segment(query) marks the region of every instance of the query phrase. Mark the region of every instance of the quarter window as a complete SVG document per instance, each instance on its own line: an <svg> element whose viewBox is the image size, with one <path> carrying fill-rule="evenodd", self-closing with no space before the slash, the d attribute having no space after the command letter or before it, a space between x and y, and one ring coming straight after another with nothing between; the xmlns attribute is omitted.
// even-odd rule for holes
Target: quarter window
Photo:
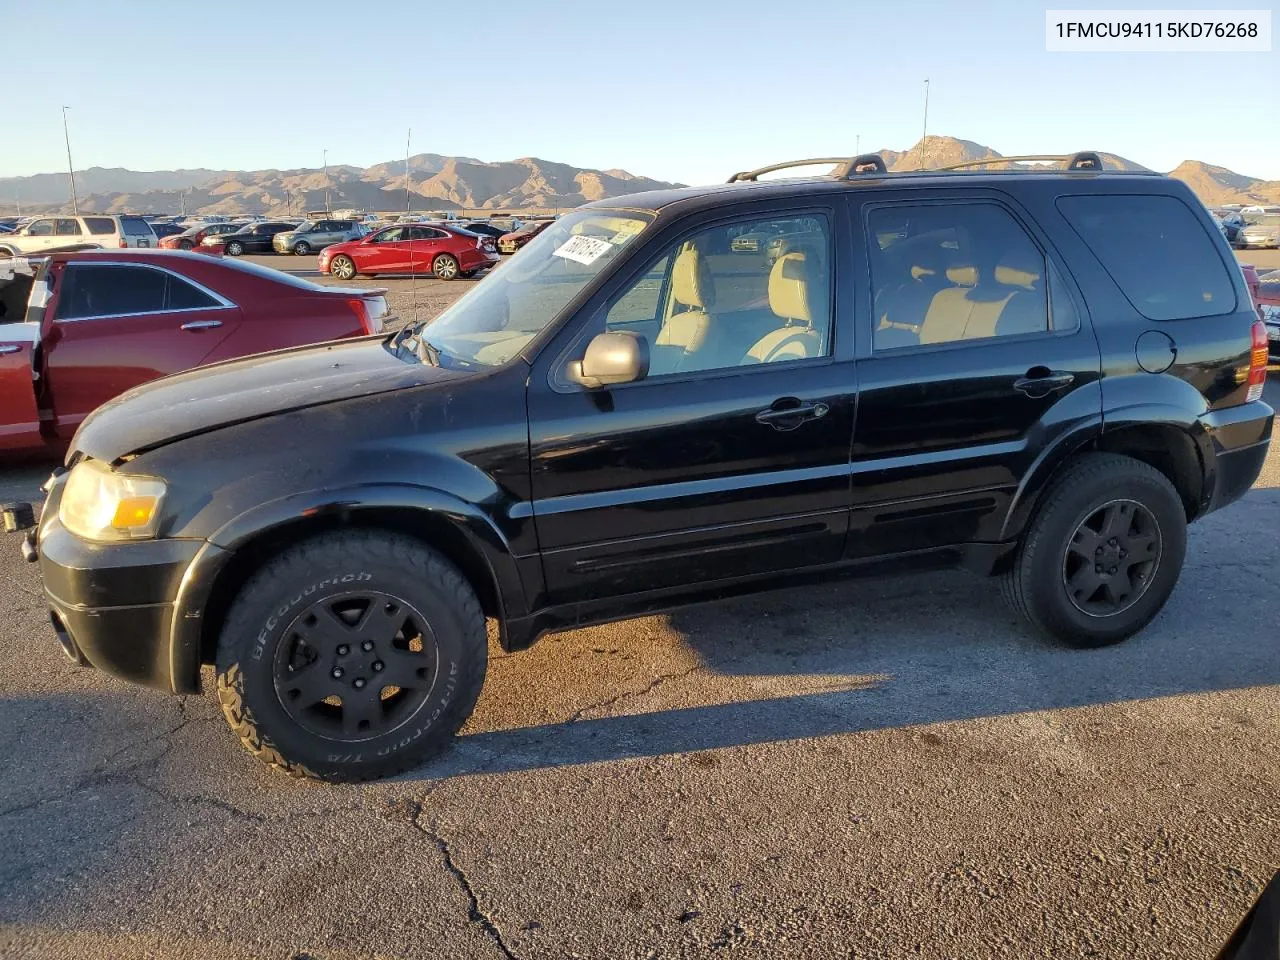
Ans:
<svg viewBox="0 0 1280 960"><path fill-rule="evenodd" d="M1088 244L1134 308L1150 320L1174 320L1226 314L1236 310L1236 289L1214 242L1192 210L1176 197L1155 195L1077 195L1058 198L1058 208L1078 234Z"/></svg>
<svg viewBox="0 0 1280 960"><path fill-rule="evenodd" d="M941 344L1047 331L1050 327L1048 268L1043 254L1024 229L1004 208L990 202L880 206L870 210L867 220L873 296L874 349L878 350ZM1068 300L1061 317L1070 327L1076 324Z"/></svg>
<svg viewBox="0 0 1280 960"><path fill-rule="evenodd" d="M629 331L646 339L649 348L651 377L821 358L831 354L832 316L830 229L825 215L791 216L755 219L708 229L682 240L663 252L645 273L612 302L604 323L609 332Z"/></svg>
<svg viewBox="0 0 1280 960"><path fill-rule="evenodd" d="M115 233L115 223L110 217L85 217L84 222L89 231L93 235L107 235Z"/></svg>

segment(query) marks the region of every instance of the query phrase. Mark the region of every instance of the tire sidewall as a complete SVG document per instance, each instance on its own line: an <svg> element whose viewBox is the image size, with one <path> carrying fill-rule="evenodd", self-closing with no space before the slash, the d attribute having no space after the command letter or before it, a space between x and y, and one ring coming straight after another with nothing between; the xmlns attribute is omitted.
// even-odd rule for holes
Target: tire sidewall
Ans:
<svg viewBox="0 0 1280 960"><path fill-rule="evenodd" d="M1163 478L1148 471L1135 461L1134 468L1097 473L1078 484L1063 485L1037 518L1037 544L1024 569L1024 594L1033 614L1055 634L1077 645L1099 646L1117 642L1142 629L1160 612L1179 579L1186 548L1186 518L1183 506L1174 488ZM1062 573L1067 543L1081 523L1102 505L1121 498L1137 501L1152 513L1159 527L1162 544L1160 559L1149 586L1135 604L1119 613L1103 617L1090 616L1077 608L1069 597Z"/></svg>
<svg viewBox="0 0 1280 960"><path fill-rule="evenodd" d="M459 709L471 710L464 700L475 670L484 668L468 650L465 623L454 608L451 598L435 586L378 558L335 559L327 570L314 568L254 582L247 589L228 628L237 631L231 640L232 657L217 664L222 676L238 665L243 709L263 740L286 758L320 774L361 776L363 771L381 766L404 766L402 754L418 755L414 748L446 727L451 734L456 726L453 718ZM427 619L437 645L438 674L428 697L414 715L393 731L362 741L329 740L299 726L281 704L272 679L277 648L295 617L318 601L363 589L381 591L411 603Z"/></svg>

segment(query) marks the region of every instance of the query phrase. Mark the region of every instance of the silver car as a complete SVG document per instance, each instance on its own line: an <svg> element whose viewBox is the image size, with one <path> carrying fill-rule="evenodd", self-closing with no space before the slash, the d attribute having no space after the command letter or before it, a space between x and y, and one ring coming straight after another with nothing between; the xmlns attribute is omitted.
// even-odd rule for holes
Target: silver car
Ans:
<svg viewBox="0 0 1280 960"><path fill-rule="evenodd" d="M1246 247L1280 247L1280 214L1263 214L1247 224L1241 232L1242 243Z"/></svg>
<svg viewBox="0 0 1280 960"><path fill-rule="evenodd" d="M273 247L276 252L304 255L314 252L333 244L358 239L365 235L367 228L356 220L315 220L302 222L294 231L276 234L273 240Z"/></svg>

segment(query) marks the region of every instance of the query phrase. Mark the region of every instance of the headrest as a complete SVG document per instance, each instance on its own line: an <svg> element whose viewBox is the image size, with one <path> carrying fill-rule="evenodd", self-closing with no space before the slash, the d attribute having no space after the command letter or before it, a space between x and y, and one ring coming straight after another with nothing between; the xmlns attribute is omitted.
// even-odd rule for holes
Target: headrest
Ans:
<svg viewBox="0 0 1280 960"><path fill-rule="evenodd" d="M947 269L946 276L951 283L962 286L976 286L978 281L978 271L977 267L970 265L964 265L962 266L955 266Z"/></svg>
<svg viewBox="0 0 1280 960"><path fill-rule="evenodd" d="M1044 268L1044 260L1037 250L1024 243L1005 250L999 258L994 273L995 281L1001 285L1018 287L1030 290L1040 281Z"/></svg>
<svg viewBox="0 0 1280 960"><path fill-rule="evenodd" d="M672 293L675 300L679 303L697 310L708 310L714 307L715 299L714 290L710 270L705 259L694 249L688 249L678 254L672 272Z"/></svg>
<svg viewBox="0 0 1280 960"><path fill-rule="evenodd" d="M780 257L771 270L768 285L769 304L773 313L781 318L800 321L812 324L814 319L812 305L815 297L821 296L822 291L812 288L817 279L812 266L813 262L805 253L793 252Z"/></svg>
<svg viewBox="0 0 1280 960"><path fill-rule="evenodd" d="M1032 271L1009 265L1001 264L996 267L994 274L996 282L1002 285L1019 287L1030 290L1035 288L1040 279L1040 272Z"/></svg>

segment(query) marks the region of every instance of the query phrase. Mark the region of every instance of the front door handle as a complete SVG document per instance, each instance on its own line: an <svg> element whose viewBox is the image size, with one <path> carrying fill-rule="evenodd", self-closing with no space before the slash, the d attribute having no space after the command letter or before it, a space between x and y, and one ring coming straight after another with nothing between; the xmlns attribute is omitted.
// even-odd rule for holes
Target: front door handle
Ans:
<svg viewBox="0 0 1280 960"><path fill-rule="evenodd" d="M795 429L806 421L820 419L828 414L830 407L825 402L803 402L793 397L785 397L777 400L768 408L757 413L754 419L759 423L770 426L775 430L786 431Z"/></svg>
<svg viewBox="0 0 1280 960"><path fill-rule="evenodd" d="M1027 375L1015 381L1013 385L1014 389L1031 398L1042 398L1053 392L1067 387L1074 382L1075 375L1068 372L1052 371L1044 367L1036 367L1028 371Z"/></svg>
<svg viewBox="0 0 1280 960"><path fill-rule="evenodd" d="M181 329L187 331L193 331L216 328L222 326L222 321L218 320L200 320L196 321L191 321L182 325Z"/></svg>

